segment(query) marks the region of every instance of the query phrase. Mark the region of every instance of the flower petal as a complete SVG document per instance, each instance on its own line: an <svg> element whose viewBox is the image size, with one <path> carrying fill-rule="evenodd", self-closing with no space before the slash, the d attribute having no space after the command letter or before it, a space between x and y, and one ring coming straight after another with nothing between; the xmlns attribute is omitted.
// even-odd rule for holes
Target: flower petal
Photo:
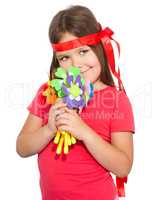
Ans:
<svg viewBox="0 0 157 200"><path fill-rule="evenodd" d="M62 91L67 95L69 95L69 90L63 83L62 87Z"/></svg>
<svg viewBox="0 0 157 200"><path fill-rule="evenodd" d="M79 96L75 98L76 101L80 101L81 99L81 97Z"/></svg>
<svg viewBox="0 0 157 200"><path fill-rule="evenodd" d="M79 107L81 107L85 106L85 102L83 98L81 98L81 100L79 102Z"/></svg>
<svg viewBox="0 0 157 200"><path fill-rule="evenodd" d="M72 66L68 68L68 72L73 75L74 78L76 78L79 73L80 75L80 69L77 67Z"/></svg>
<svg viewBox="0 0 157 200"><path fill-rule="evenodd" d="M74 96L70 94L69 97L72 101L74 98Z"/></svg>
<svg viewBox="0 0 157 200"><path fill-rule="evenodd" d="M64 68L60 67L56 69L58 70L55 72L56 77L62 78L65 79L66 77L66 72Z"/></svg>
<svg viewBox="0 0 157 200"><path fill-rule="evenodd" d="M79 74L76 78L75 83L76 83L80 84L77 86L81 87L82 83L81 82L81 78Z"/></svg>
<svg viewBox="0 0 157 200"><path fill-rule="evenodd" d="M70 96L66 96L66 98L65 96L63 101L65 101L63 102L67 104L68 108L73 109L71 108L75 108L74 107L73 101L68 97Z"/></svg>
<svg viewBox="0 0 157 200"><path fill-rule="evenodd" d="M64 80L58 79L53 79L54 80L51 80L50 84L52 84L50 85L56 89L54 90L58 90L57 91L61 89L63 81Z"/></svg>
<svg viewBox="0 0 157 200"><path fill-rule="evenodd" d="M71 85L73 81L73 76L68 74L67 74L67 79L66 79L68 84Z"/></svg>

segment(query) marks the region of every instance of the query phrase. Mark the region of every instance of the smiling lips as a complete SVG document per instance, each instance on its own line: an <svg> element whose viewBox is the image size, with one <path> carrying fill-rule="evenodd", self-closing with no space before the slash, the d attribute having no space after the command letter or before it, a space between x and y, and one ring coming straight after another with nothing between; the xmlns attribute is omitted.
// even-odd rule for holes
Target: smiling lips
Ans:
<svg viewBox="0 0 157 200"><path fill-rule="evenodd" d="M91 67L89 67L89 68L82 72L80 73L84 73L88 71Z"/></svg>

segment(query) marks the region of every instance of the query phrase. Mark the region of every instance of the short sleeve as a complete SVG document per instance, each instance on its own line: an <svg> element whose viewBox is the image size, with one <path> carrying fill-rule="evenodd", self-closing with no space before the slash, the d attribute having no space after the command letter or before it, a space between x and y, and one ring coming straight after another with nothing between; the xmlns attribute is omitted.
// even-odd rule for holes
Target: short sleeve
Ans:
<svg viewBox="0 0 157 200"><path fill-rule="evenodd" d="M30 104L27 107L27 108L29 111L31 113L43 119L43 120L47 117L48 111L50 107L51 106L46 103L46 98L42 95L43 91L47 88L47 83L45 83L41 85L38 90Z"/></svg>
<svg viewBox="0 0 157 200"><path fill-rule="evenodd" d="M135 133L135 129L134 118L133 113L132 106L128 97L123 91L119 91L115 96L115 103L112 116L111 119L110 128L110 132L121 132L119 131L126 132L130 132Z"/></svg>

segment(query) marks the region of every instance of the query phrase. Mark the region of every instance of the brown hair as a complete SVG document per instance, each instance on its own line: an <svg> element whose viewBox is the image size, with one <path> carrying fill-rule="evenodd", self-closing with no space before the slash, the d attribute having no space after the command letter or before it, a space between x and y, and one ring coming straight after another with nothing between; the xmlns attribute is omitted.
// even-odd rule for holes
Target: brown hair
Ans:
<svg viewBox="0 0 157 200"><path fill-rule="evenodd" d="M68 32L78 37L84 36L90 34L96 33L100 31L100 27L95 17L91 11L87 8L83 6L75 5L77 6L72 6L64 10L59 11L54 17L51 22L49 28L49 39L51 43L58 43L65 32ZM100 80L104 83L108 85L114 85L114 82L110 71L108 66L107 59L102 43L98 43L100 44L90 46L98 58L102 68L100 76ZM54 76L54 73L59 65L58 61L56 57L55 52L53 52L53 56L50 68L49 77L51 81Z"/></svg>

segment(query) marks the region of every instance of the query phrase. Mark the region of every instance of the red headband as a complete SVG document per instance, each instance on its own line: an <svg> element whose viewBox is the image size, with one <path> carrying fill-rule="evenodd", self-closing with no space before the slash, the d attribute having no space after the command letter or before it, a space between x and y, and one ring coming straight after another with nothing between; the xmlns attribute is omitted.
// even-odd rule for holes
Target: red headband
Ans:
<svg viewBox="0 0 157 200"><path fill-rule="evenodd" d="M118 73L115 69L115 63L114 52L113 47L111 41L112 40L115 42L118 49L119 56L120 54L120 47L117 41L115 41L112 37L112 35L115 33L108 27L106 27L103 31L102 29L100 23L99 25L101 30L100 31L100 32L94 34L90 34L76 39L61 43L53 43L52 46L55 52L56 51L64 51L79 47L85 45L95 45L102 41L104 49L105 50L109 66L113 74L117 79L118 81L119 89L122 87L125 93L125 90L122 82L120 76L120 70L118 65Z"/></svg>

